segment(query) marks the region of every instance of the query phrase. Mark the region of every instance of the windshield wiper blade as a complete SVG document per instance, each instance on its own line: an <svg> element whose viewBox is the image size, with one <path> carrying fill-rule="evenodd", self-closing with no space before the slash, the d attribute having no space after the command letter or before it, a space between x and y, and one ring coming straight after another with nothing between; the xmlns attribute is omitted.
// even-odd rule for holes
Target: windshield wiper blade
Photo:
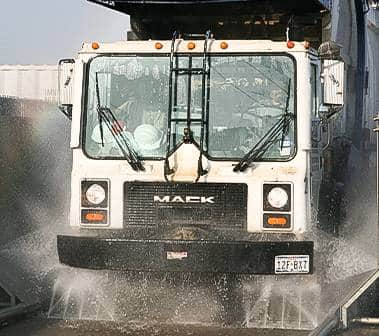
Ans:
<svg viewBox="0 0 379 336"><path fill-rule="evenodd" d="M276 142L278 135L282 133L283 129L288 129L289 125L291 121L294 117L294 114L288 113L282 116L280 120L269 129L269 130L258 142L238 163L234 168L233 171L237 172L239 171L243 172L249 167L251 163L262 157L272 145L272 144Z"/></svg>
<svg viewBox="0 0 379 336"><path fill-rule="evenodd" d="M103 123L102 114L99 112L101 107L100 100L100 94L98 78L98 74L96 71L95 78L95 84L96 92L97 106L98 118L100 134L102 147L104 147L104 140Z"/></svg>
<svg viewBox="0 0 379 336"><path fill-rule="evenodd" d="M286 103L286 105L284 113L281 117L264 135L253 147L238 163L233 170L235 172L243 172L249 167L251 163L261 158L267 151L276 141L279 135L281 134L281 147L283 147L284 139L287 134L289 130L289 126L294 117L294 113L288 113L290 98L291 79L289 80Z"/></svg>
<svg viewBox="0 0 379 336"><path fill-rule="evenodd" d="M283 123L282 130L281 135L282 133L281 142L281 150L283 149L285 137L286 137L289 131L290 120L288 123ZM289 104L290 102L291 82L291 78L289 78L287 90L286 104L285 109L285 115L288 115Z"/></svg>
<svg viewBox="0 0 379 336"><path fill-rule="evenodd" d="M122 128L112 112L108 107L99 107L98 112L101 116L101 117L105 122L105 124L112 135L118 146L132 168L136 171L144 171L145 169L138 157L137 151L133 148L131 144L120 131Z"/></svg>
<svg viewBox="0 0 379 336"><path fill-rule="evenodd" d="M138 155L136 151L121 132L122 127L116 118L111 110L107 107L101 106L100 97L99 83L98 78L98 73L96 73L96 86L97 108L101 141L102 146L104 147L104 135L103 122L105 124L121 151L123 155L133 170L138 171L144 171L145 169L138 157Z"/></svg>

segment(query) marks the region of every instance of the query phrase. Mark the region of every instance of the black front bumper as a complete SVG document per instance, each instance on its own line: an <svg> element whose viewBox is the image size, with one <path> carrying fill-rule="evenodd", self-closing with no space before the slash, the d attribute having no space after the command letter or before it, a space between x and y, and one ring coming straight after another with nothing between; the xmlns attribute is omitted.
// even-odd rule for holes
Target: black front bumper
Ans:
<svg viewBox="0 0 379 336"><path fill-rule="evenodd" d="M61 263L76 267L92 269L126 270L130 271L177 272L226 273L263 274L275 274L275 256L284 255L309 255L309 274L313 273L313 242L309 241L240 241L218 240L174 240L152 239L144 240L124 238L114 238L59 235L57 240L59 259Z"/></svg>

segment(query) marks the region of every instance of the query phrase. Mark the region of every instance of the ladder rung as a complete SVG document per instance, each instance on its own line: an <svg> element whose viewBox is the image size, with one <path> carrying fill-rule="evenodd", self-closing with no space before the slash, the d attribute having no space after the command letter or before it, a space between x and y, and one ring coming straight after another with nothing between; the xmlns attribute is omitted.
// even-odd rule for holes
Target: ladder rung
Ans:
<svg viewBox="0 0 379 336"><path fill-rule="evenodd" d="M187 119L185 118L173 118L169 120L171 120L171 122L187 122ZM202 123L206 124L206 121L201 120L203 119L196 118L192 118L194 119L190 119L188 120L192 123L193 122L201 122L199 123L204 122Z"/></svg>
<svg viewBox="0 0 379 336"><path fill-rule="evenodd" d="M189 33L184 33L180 34L181 37L179 38L200 38L205 39L207 35L205 34L199 34L193 33L195 34Z"/></svg>
<svg viewBox="0 0 379 336"><path fill-rule="evenodd" d="M172 68L172 71L175 72L188 73L192 73L207 74L208 72L209 71L202 69L204 68Z"/></svg>

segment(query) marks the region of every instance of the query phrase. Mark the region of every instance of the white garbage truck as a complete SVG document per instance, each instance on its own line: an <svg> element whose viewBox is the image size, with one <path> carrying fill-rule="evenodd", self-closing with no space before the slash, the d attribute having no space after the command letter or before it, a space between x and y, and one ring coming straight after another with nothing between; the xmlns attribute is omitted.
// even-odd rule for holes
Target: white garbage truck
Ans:
<svg viewBox="0 0 379 336"><path fill-rule="evenodd" d="M96 3L130 15L132 31L128 40L111 43L99 42L85 43L75 60L61 60L59 67L60 109L72 119L71 142L73 157L71 186L70 229L58 237L58 252L61 263L75 267L113 270L266 274L312 274L314 270L314 243L308 234L314 226L323 167L323 148L328 142L328 126L330 119L340 111L344 100L344 66L336 43L321 41L322 21L330 9L329 1L220 1L119 1L91 0Z"/></svg>

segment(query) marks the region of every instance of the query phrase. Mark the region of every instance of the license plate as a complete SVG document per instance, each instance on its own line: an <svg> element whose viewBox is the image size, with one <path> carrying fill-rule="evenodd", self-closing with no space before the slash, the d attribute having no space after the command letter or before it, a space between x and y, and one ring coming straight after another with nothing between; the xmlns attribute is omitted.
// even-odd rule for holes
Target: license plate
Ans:
<svg viewBox="0 0 379 336"><path fill-rule="evenodd" d="M275 256L275 274L298 274L309 273L309 255L283 255L279 256Z"/></svg>
<svg viewBox="0 0 379 336"><path fill-rule="evenodd" d="M186 252L179 252L167 251L166 254L167 260L182 260L188 257L188 253Z"/></svg>

